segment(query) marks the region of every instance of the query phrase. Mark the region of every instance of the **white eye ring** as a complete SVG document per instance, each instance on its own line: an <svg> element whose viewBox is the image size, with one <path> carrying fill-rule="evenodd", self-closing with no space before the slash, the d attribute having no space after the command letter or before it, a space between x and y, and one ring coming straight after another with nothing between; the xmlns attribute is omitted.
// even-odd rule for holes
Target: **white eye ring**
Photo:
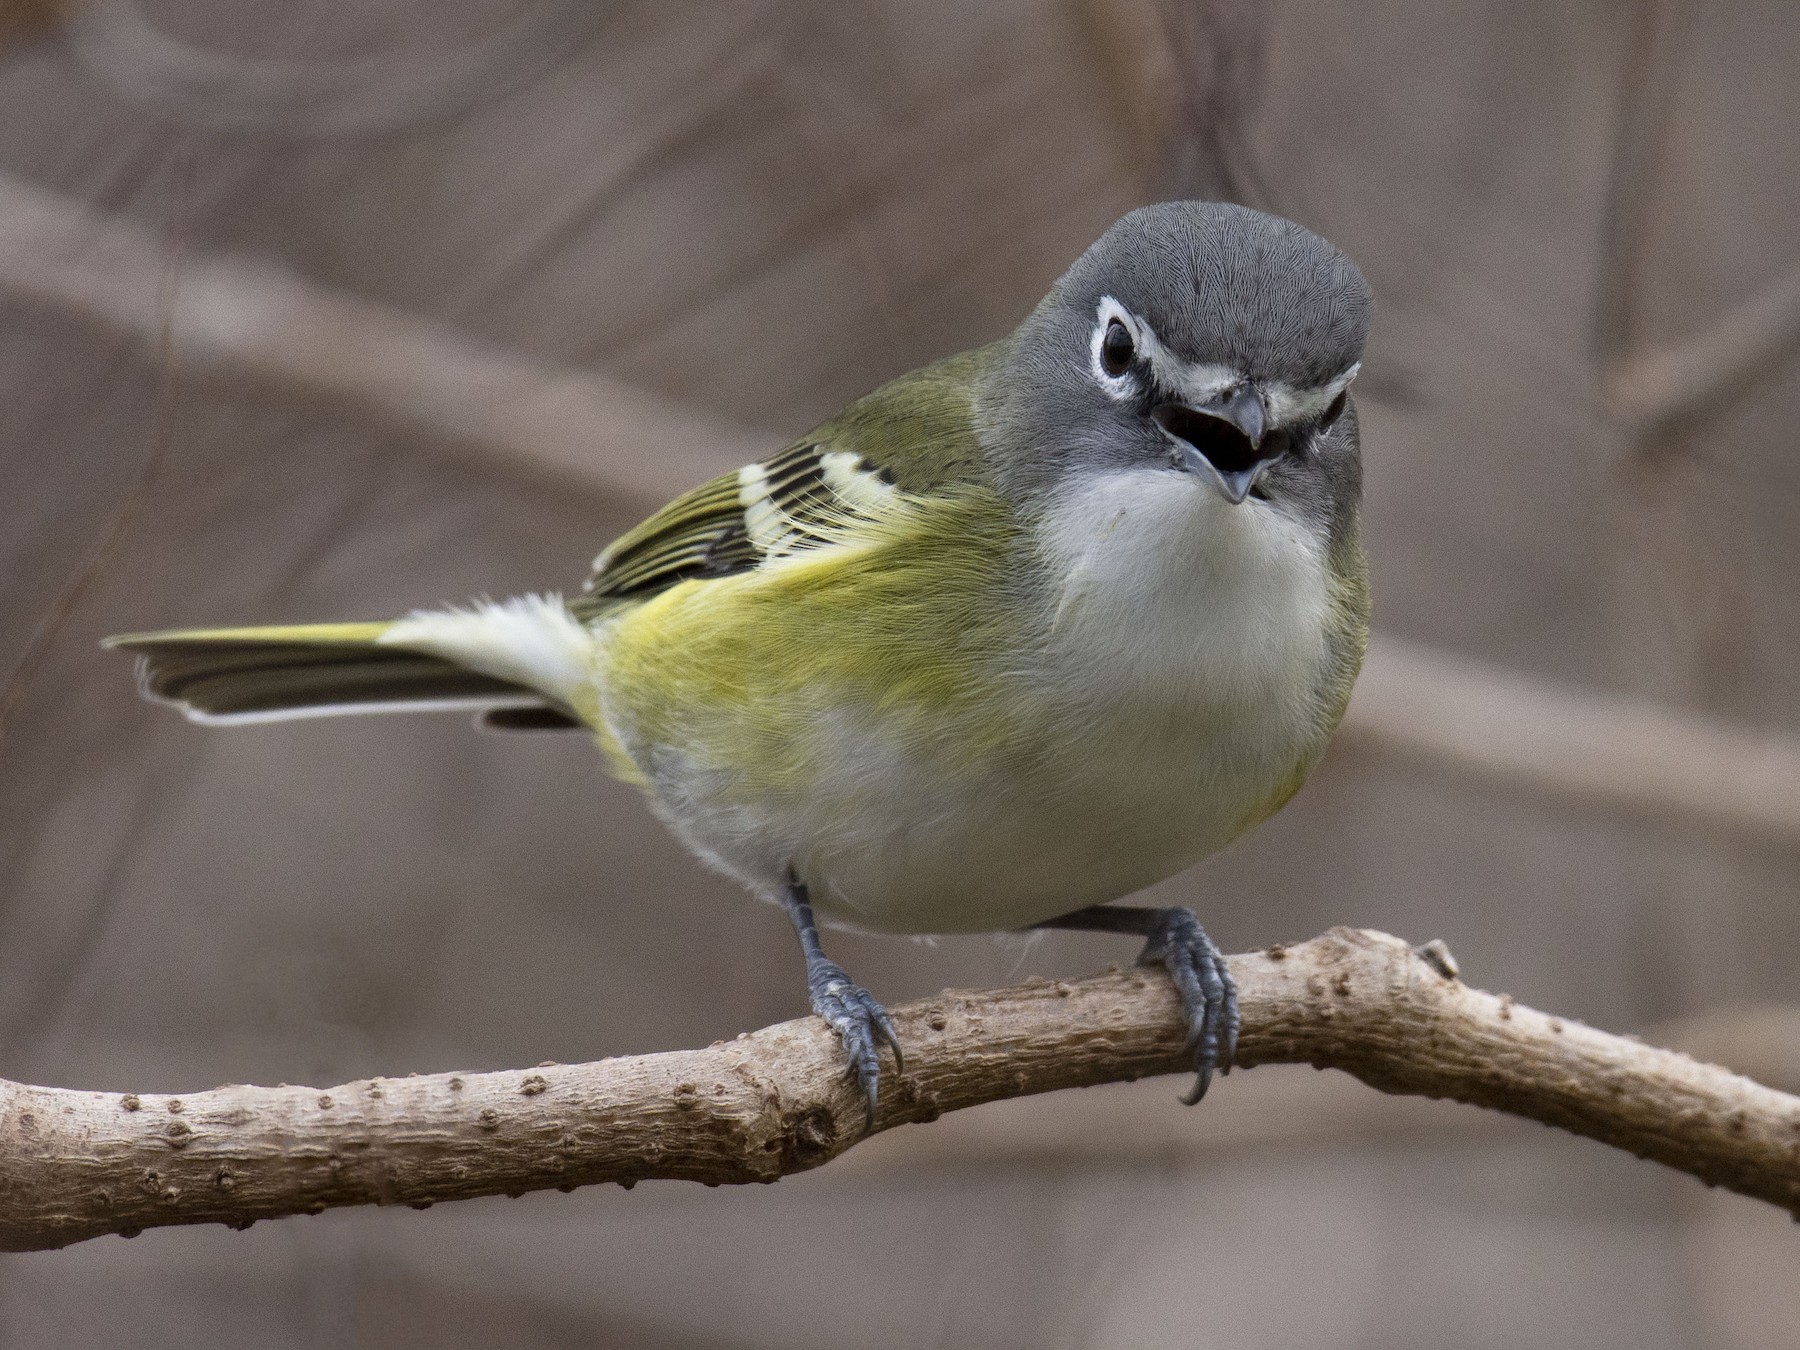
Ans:
<svg viewBox="0 0 1800 1350"><path fill-rule="evenodd" d="M1144 353L1141 325L1119 302L1110 296L1103 296L1097 306L1096 321L1090 340L1090 362L1092 374L1103 391L1117 402L1135 396L1138 388L1137 376L1129 369L1115 375L1107 370L1103 353L1106 336L1112 324L1118 323L1131 338L1135 353Z"/></svg>

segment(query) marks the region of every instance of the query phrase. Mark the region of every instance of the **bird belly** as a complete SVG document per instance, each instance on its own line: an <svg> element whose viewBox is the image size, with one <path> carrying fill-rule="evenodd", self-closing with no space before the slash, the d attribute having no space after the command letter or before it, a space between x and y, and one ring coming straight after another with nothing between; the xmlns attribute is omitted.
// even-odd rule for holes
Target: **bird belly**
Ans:
<svg viewBox="0 0 1800 1350"><path fill-rule="evenodd" d="M765 822L776 837L787 833L820 912L839 922L871 930L906 934L1014 930L1089 905L1117 899L1180 871L1236 836L1272 790L1265 776L1220 775L1204 744L1166 742L1153 754L1072 743L1036 756L1029 776L1002 762L952 776L934 774L928 766L890 762L871 782L867 768L883 751L866 741L843 760L870 789L862 795L822 796L800 812L771 813Z"/></svg>
<svg viewBox="0 0 1800 1350"><path fill-rule="evenodd" d="M1196 494L1165 472L1092 485L1047 519L1041 537L1050 580L1039 612L1007 641L1018 650L1005 676L973 697L935 702L836 689L829 678L789 687L779 709L745 689L739 701L695 696L686 713L650 730L631 715L628 697L606 698L613 731L644 778L661 815L701 855L767 897L777 896L791 871L808 885L816 910L834 922L882 932L923 933L1013 929L1125 895L1181 870L1229 841L1283 802L1314 763L1330 730L1320 715L1320 684L1328 653L1328 588L1317 549L1278 520L1252 520L1204 488ZM798 630L827 641L831 626L823 612ZM769 649L755 661L781 663L789 654ZM896 667L922 654L897 651Z"/></svg>
<svg viewBox="0 0 1800 1350"><path fill-rule="evenodd" d="M1222 775L1203 745L1164 744L1160 753L1125 755L1078 744L1039 756L1029 775L1008 763L935 765L907 735L893 736L858 714L845 714L835 727L818 731L811 748L817 771L807 792L747 794L703 752L665 747L654 756L653 799L666 821L698 854L769 899L778 896L790 870L808 884L816 910L832 922L873 931L904 933L978 932L1018 928L1088 905L1118 898L1181 870L1235 837L1272 793L1272 775Z"/></svg>

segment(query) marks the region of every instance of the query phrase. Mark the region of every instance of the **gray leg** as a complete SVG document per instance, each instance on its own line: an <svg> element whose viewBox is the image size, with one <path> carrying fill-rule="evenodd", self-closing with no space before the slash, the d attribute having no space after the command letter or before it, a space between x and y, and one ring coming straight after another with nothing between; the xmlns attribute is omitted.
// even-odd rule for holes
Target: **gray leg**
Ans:
<svg viewBox="0 0 1800 1350"><path fill-rule="evenodd" d="M856 1079L866 1098L868 1128L873 1128L878 1096L879 1076L879 1043L885 1043L893 1052L897 1072L905 1072L902 1052L893 1026L885 1009L865 990L851 981L843 969L824 955L806 887L791 875L784 900L805 958L810 1006L834 1029L851 1061L847 1075Z"/></svg>
<svg viewBox="0 0 1800 1350"><path fill-rule="evenodd" d="M1188 1041L1197 1075L1195 1086L1183 1100L1191 1106L1204 1096L1214 1071L1229 1072L1234 1059L1239 1027L1237 993L1223 956L1189 909L1112 906L1093 906L1037 924L1036 928L1051 928L1132 934L1147 938L1138 964L1166 966L1180 995L1189 1030Z"/></svg>

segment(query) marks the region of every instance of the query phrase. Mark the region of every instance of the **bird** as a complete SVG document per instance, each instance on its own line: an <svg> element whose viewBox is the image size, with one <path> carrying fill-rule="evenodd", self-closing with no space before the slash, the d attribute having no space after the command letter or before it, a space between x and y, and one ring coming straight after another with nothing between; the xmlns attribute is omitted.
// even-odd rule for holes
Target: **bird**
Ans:
<svg viewBox="0 0 1800 1350"><path fill-rule="evenodd" d="M1215 852L1283 807L1316 766L1344 712L1366 648L1370 587L1359 527L1362 474L1354 382L1374 312L1366 279L1345 253L1300 224L1233 203L1175 201L1132 209L1090 246L1009 335L886 382L781 451L681 495L601 551L578 594L543 593L414 611L391 621L161 631L107 639L137 657L140 692L207 725L349 713L465 709L496 730L582 729L694 855L786 910L802 950L810 1007L833 1028L873 1129L885 1049L904 1074L901 1042L887 1009L824 952L819 924L894 935L1076 929L1142 937L1141 963L1166 968L1181 998L1197 1101L1236 1055L1238 997L1223 955L1191 909L1115 903Z"/></svg>

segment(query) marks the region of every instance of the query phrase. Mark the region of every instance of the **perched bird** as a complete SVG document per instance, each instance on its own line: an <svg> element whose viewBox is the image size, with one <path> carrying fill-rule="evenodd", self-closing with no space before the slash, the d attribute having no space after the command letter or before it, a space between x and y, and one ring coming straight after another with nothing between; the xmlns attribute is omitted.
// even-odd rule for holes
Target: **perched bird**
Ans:
<svg viewBox="0 0 1800 1350"><path fill-rule="evenodd" d="M810 1004L837 1032L874 1119L882 1043L902 1054L887 1012L823 952L815 917L865 930L918 935L1060 926L1144 936L1143 961L1166 964L1182 996L1198 1077L1190 1101L1231 1061L1237 1032L1236 996L1222 957L1191 911L1108 904L1191 865L1278 810L1308 777L1342 715L1365 648L1368 593L1358 526L1361 479L1357 419L1349 395L1372 314L1368 286L1350 259L1302 226L1239 206L1181 201L1134 210L1106 231L1009 336L891 381L776 455L692 490L604 549L582 591L418 612L390 622L174 631L110 639L139 656L142 691L210 724L346 713L474 707L492 727L583 727L695 854L787 909L804 953Z"/></svg>

